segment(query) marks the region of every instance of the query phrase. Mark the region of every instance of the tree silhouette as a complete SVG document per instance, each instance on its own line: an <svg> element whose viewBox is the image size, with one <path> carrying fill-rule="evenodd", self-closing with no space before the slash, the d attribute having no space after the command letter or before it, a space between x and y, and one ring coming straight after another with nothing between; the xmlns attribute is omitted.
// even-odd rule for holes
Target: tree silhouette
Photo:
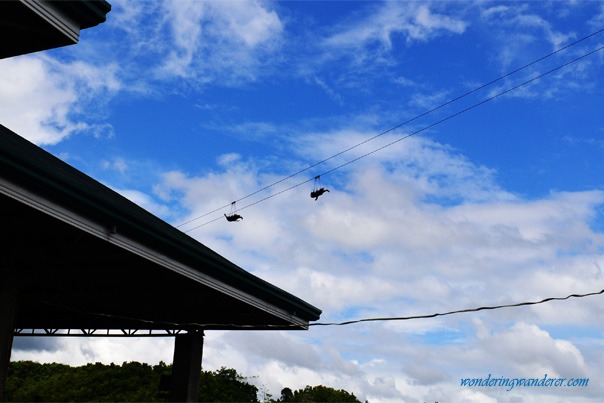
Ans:
<svg viewBox="0 0 604 403"><path fill-rule="evenodd" d="M343 390L339 390L321 385L316 386L307 386L303 389L300 389L292 392L291 388L286 388L282 389L280 399L276 402L356 402L361 403L356 397L355 395Z"/></svg>
<svg viewBox="0 0 604 403"><path fill-rule="evenodd" d="M10 402L85 402L89 401L102 402L159 402L166 401L168 396L169 382L172 366L161 362L156 366L135 362L125 362L121 365L95 363L77 367L54 363L45 364L29 361L10 362L8 376L4 392L4 400ZM224 367L215 371L201 371L200 400L206 402L258 402L258 388L235 370ZM345 391L319 385L293 391L286 387L281 392L281 397L276 400L270 399L270 395L265 395L264 402L360 402L355 396Z"/></svg>

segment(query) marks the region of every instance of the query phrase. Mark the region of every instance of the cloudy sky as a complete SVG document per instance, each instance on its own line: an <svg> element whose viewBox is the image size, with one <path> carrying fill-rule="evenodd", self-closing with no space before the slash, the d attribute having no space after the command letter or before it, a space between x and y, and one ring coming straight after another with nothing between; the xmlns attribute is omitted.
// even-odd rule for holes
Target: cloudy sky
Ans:
<svg viewBox="0 0 604 403"><path fill-rule="evenodd" d="M82 32L79 45L0 61L0 121L9 128L151 211L247 270L322 309L321 322L426 314L604 290L604 50L604 8L601 2L581 1L518 2L210 1L114 1L106 23ZM312 327L306 332L206 332L203 369L234 368L266 392L278 397L281 389L321 384L347 390L370 402L479 401L598 401L604 393L604 299L601 295L527 307L468 313L430 319ZM87 362L172 361L172 339L16 339L12 358L81 365ZM589 378L589 387L460 388L460 378L489 376L498 378ZM234 199L244 221L229 224L223 217ZM308 197L318 174L321 186L331 190L316 201Z"/></svg>

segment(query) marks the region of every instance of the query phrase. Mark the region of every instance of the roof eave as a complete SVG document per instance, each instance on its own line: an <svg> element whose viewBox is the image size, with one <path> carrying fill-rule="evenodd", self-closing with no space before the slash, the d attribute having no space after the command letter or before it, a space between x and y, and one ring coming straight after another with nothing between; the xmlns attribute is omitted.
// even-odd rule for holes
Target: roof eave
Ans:
<svg viewBox="0 0 604 403"><path fill-rule="evenodd" d="M37 192L41 192L56 203L110 229L114 227L124 237L194 269L201 274L212 277L252 296L274 305L306 321L314 321L319 319L321 310L305 302L299 298L249 273L192 238L104 185L67 164L0 125L0 163L3 175L11 175L28 184Z"/></svg>

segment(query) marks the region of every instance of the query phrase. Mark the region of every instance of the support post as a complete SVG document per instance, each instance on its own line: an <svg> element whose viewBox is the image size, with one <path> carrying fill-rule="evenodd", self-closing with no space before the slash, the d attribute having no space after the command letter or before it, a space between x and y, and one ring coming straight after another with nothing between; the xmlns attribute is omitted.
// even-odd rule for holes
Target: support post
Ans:
<svg viewBox="0 0 604 403"><path fill-rule="evenodd" d="M170 393L169 400L172 402L198 402L201 377L201 368L204 334L202 330L198 332L191 332L183 334L179 334L175 336L175 344L172 373L170 383Z"/></svg>
<svg viewBox="0 0 604 403"><path fill-rule="evenodd" d="M14 331L14 325L16 313L18 297L18 293L20 288L20 284L17 277L14 272L7 270L0 270L0 402L3 402L3 394L8 372L8 367L10 360Z"/></svg>

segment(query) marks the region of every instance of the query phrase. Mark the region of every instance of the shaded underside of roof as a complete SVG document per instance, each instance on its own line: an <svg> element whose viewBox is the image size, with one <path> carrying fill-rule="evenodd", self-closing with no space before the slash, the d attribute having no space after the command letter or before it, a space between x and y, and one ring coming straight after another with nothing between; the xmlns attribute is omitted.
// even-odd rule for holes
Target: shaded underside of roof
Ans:
<svg viewBox="0 0 604 403"><path fill-rule="evenodd" d="M80 30L93 27L105 21L107 13L111 10L110 4L103 0L66 0L56 1L34 0L2 0L0 6L0 58L10 57L73 44L78 42Z"/></svg>
<svg viewBox="0 0 604 403"><path fill-rule="evenodd" d="M252 275L185 234L115 192L0 125L0 209L2 216L0 239L4 249L0 268L17 273L22 290L16 323L16 328L73 329L93 328L114 329L277 329L305 329L310 321L319 320L320 310L296 297Z"/></svg>

